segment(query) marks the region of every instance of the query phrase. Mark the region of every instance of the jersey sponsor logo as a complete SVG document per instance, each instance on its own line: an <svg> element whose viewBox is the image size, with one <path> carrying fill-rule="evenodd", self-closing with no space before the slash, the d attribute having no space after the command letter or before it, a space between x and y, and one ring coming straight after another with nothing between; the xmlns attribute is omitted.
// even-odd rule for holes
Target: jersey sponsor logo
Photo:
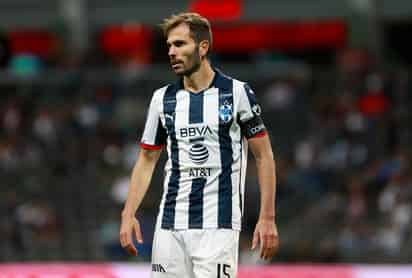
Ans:
<svg viewBox="0 0 412 278"><path fill-rule="evenodd" d="M260 116L261 114L261 108L259 104L256 104L252 106L252 111L256 116Z"/></svg>
<svg viewBox="0 0 412 278"><path fill-rule="evenodd" d="M208 126L204 126L202 127L194 127L184 128L180 128L180 136L183 138L187 137L204 136L210 134L212 134L212 131L210 127Z"/></svg>
<svg viewBox="0 0 412 278"><path fill-rule="evenodd" d="M189 151L189 157L192 161L193 163L198 164L198 165L203 164L207 161L209 157L209 153L208 149L204 145L200 143L195 143L197 144L192 145Z"/></svg>
<svg viewBox="0 0 412 278"><path fill-rule="evenodd" d="M160 264L152 264L152 271L155 272L161 272L165 273L166 271L164 267Z"/></svg>
<svg viewBox="0 0 412 278"><path fill-rule="evenodd" d="M227 101L225 101L223 105L220 106L219 111L219 116L222 121L222 122L227 123L231 121L232 117L232 104L231 104Z"/></svg>
<svg viewBox="0 0 412 278"><path fill-rule="evenodd" d="M191 168L189 171L189 176L192 177L209 177L211 174L211 168Z"/></svg>

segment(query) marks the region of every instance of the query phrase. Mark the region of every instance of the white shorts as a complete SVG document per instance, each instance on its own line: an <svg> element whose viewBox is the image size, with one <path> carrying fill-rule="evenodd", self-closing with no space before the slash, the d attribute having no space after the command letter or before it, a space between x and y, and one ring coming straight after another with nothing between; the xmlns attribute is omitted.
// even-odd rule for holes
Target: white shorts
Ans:
<svg viewBox="0 0 412 278"><path fill-rule="evenodd" d="M239 232L240 231L228 229L199 229L177 230L168 230L157 228L154 235L152 254L152 267L151 278L158 278L168 277L185 278L235 278L237 273Z"/></svg>

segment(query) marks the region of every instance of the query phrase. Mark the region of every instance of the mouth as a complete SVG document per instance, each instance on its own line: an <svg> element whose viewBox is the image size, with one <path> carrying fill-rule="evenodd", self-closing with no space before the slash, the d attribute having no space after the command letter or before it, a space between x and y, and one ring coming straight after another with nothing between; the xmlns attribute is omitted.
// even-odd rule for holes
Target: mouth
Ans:
<svg viewBox="0 0 412 278"><path fill-rule="evenodd" d="M171 61L171 65L173 69L175 69L182 65L184 63L180 61Z"/></svg>

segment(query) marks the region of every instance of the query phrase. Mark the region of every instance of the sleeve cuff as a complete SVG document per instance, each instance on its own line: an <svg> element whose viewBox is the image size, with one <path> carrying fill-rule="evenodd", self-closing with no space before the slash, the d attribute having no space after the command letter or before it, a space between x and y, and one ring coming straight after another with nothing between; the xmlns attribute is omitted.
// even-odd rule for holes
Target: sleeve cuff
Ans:
<svg viewBox="0 0 412 278"><path fill-rule="evenodd" d="M151 150L158 150L162 149L164 145L153 145L142 143L140 143L140 147L144 149Z"/></svg>
<svg viewBox="0 0 412 278"><path fill-rule="evenodd" d="M260 132L249 138L250 139L254 138L258 138L266 136L268 134L267 130L264 130Z"/></svg>

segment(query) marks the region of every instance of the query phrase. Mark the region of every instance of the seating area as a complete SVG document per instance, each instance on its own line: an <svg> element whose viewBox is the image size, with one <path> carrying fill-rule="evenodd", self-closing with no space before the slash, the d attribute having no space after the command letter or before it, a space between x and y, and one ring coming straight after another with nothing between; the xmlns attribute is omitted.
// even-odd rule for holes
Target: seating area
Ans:
<svg viewBox="0 0 412 278"><path fill-rule="evenodd" d="M411 220L412 216L411 126L412 82L410 69L399 66L383 71L368 67L363 68L349 67L344 60L332 65L317 66L302 62L297 64L290 61L267 65L256 62L244 64L225 64L217 59L215 63L228 74L249 82L262 105L264 119L270 134L277 166L277 216L282 247L273 262L377 262L406 263L412 254ZM131 260L121 249L118 240L119 217L127 189L129 175L139 150L138 144L145 120L147 107L153 90L174 80L168 65L114 66L89 53L80 59L67 57L52 67L32 70L36 72L29 77L2 72L0 80L0 208L0 261L60 260L71 261L104 261ZM240 263L256 263L256 255L249 250L258 210L259 191L253 157L250 157L247 178L243 231L240 246ZM160 169L154 178L139 215L143 226L144 245L139 246L141 256L136 260L149 261L154 220L162 190ZM85 67L90 59L100 67ZM164 164L164 155L158 168Z"/></svg>

